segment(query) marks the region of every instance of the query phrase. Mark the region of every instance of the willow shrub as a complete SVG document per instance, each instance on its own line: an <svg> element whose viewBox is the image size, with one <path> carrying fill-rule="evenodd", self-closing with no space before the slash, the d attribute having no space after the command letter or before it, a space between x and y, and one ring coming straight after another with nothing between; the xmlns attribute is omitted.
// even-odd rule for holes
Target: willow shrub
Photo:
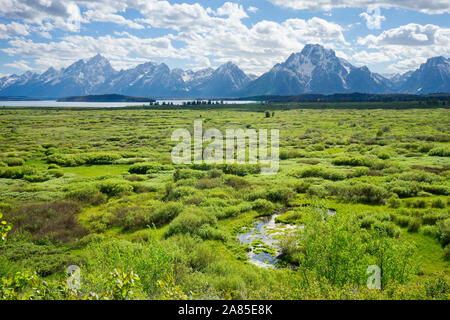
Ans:
<svg viewBox="0 0 450 320"><path fill-rule="evenodd" d="M71 167L78 166L86 164L91 165L100 165L111 164L120 159L122 157L116 153L100 152L90 152L92 153L68 154L56 153L52 154L47 157L47 162L51 164L55 164L66 167Z"/></svg>
<svg viewBox="0 0 450 320"><path fill-rule="evenodd" d="M104 242L94 242L89 244L83 256L84 263L83 278L83 283L87 289L97 292L101 292L108 287L109 279L109 275L114 269L118 267L127 272L133 271L139 275L143 292L150 298L154 298L158 292L157 281L164 278L165 274L172 272L172 263L174 255L169 243L166 245L150 240L144 243L134 243L124 240L111 240Z"/></svg>
<svg viewBox="0 0 450 320"><path fill-rule="evenodd" d="M366 183L358 183L352 184L345 182L328 184L325 186L329 195L337 196L341 199L345 201L349 201L357 203L378 204L384 204L386 199L389 198L390 195L388 191L382 187Z"/></svg>
<svg viewBox="0 0 450 320"><path fill-rule="evenodd" d="M198 234L201 227L208 226L215 226L217 223L217 219L214 214L204 210L195 207L191 207L186 209L183 213L178 216L170 223L167 231L165 235L168 237L175 234L189 234L193 235Z"/></svg>
<svg viewBox="0 0 450 320"><path fill-rule="evenodd" d="M344 180L348 177L346 173L339 170L330 169L317 165L315 166L311 166L301 170L293 173L293 177L294 176L298 178L311 178L313 177L322 178L333 181Z"/></svg>
<svg viewBox="0 0 450 320"><path fill-rule="evenodd" d="M106 196L100 191L99 187L93 184L85 184L83 185L76 185L66 193L66 198L94 205L98 205L106 202Z"/></svg>
<svg viewBox="0 0 450 320"><path fill-rule="evenodd" d="M159 164L161 163L141 163L135 164L129 168L129 173L134 174L148 174L157 173L163 171L168 171L173 170L173 167L169 165Z"/></svg>
<svg viewBox="0 0 450 320"><path fill-rule="evenodd" d="M414 251L408 244L389 237L385 230L376 228L367 231L361 230L359 221L356 216L352 214L335 216L326 218L326 208L312 208L308 212L304 211L304 229L299 233L297 249L290 247L291 255L296 256L296 260L301 270L309 270L319 277L327 279L333 286L342 287L349 284L363 286L367 280L367 268L371 265L378 265L382 270L382 287L394 282L405 283L414 271L412 258Z"/></svg>
<svg viewBox="0 0 450 320"><path fill-rule="evenodd" d="M109 196L119 196L129 194L133 192L133 187L131 183L125 180L119 179L109 179L98 182L97 185L100 191L101 192Z"/></svg>

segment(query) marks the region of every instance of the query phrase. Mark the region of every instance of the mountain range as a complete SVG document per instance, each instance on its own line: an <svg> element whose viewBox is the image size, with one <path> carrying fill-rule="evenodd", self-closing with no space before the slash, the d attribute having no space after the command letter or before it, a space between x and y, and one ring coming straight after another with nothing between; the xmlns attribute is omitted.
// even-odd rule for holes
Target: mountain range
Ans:
<svg viewBox="0 0 450 320"><path fill-rule="evenodd" d="M118 71L113 68L108 60L99 54L87 60L79 60L68 67L58 70L51 68L41 74L28 71L21 75L14 74L0 79L0 96L55 97L107 94L119 94L133 96L186 98L235 97L266 95L276 95L285 96L309 93L324 94L361 92L362 93L400 93L423 94L442 92L450 92L450 59L441 56L429 59L416 70L387 77L370 71L366 66L360 67L354 66L344 59L337 57L334 51L315 44L307 44L300 53L293 53L285 62L277 64L270 70L259 77L248 75L237 66L229 61L216 69L208 68L195 71L191 70L171 69L164 63L147 62L130 69Z"/></svg>

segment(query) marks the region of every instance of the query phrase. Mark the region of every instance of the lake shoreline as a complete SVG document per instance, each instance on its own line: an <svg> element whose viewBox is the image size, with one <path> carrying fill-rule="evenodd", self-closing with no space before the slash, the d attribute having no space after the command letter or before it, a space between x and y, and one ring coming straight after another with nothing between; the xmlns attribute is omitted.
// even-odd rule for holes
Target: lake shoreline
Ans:
<svg viewBox="0 0 450 320"><path fill-rule="evenodd" d="M196 101L210 101L214 104L201 104L201 106L209 107L217 105L217 103L228 105L253 104L260 103L256 101L224 100L177 100L156 100L157 105L153 102L152 103L134 102L64 102L56 100L23 101L22 100L12 101L0 101L0 108L60 108L68 109L71 108L111 108L115 109L119 108L142 107L152 107L157 108L166 106L169 107L189 107L197 105L187 104Z"/></svg>

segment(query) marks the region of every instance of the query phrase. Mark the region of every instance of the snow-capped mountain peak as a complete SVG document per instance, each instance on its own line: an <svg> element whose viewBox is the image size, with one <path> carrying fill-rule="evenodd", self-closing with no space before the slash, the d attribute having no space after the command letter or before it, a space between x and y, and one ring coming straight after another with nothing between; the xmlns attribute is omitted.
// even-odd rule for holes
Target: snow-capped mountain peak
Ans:
<svg viewBox="0 0 450 320"><path fill-rule="evenodd" d="M269 94L278 95L294 95L304 93L322 93L365 92L373 92L378 93L387 91L386 79L378 75L371 73L367 67L358 68L353 66L345 60L337 57L334 51L323 47L317 44L308 44L303 48L301 52L291 54L287 60L283 63L275 65L269 72L249 84L248 88L243 91L243 95L265 95Z"/></svg>
<svg viewBox="0 0 450 320"><path fill-rule="evenodd" d="M11 75L0 78L0 96L59 97L92 94L102 94L113 93L138 96L161 97L186 97L201 98L265 95L295 95L305 93L320 93L324 94L357 92L366 93L423 93L450 92L450 59L441 56L429 59L416 70L400 75L382 75L371 72L367 66L358 67L354 66L344 59L336 56L334 51L317 44L307 44L300 52L291 54L286 61L275 65L270 71L259 77L246 75L234 62L226 62L215 69L211 68L195 70L170 69L165 63L147 62L126 70L116 71L105 57L99 54L85 60L81 59L67 67L59 70L51 67L41 74L28 71L21 75Z"/></svg>
<svg viewBox="0 0 450 320"><path fill-rule="evenodd" d="M199 81L211 76L214 71L214 69L210 68L204 68L206 69L201 69L196 71L190 70L184 71L180 69L181 71L182 76L183 80L187 83Z"/></svg>
<svg viewBox="0 0 450 320"><path fill-rule="evenodd" d="M399 89L403 92L416 93L437 93L450 92L450 59L440 56L436 57L430 58L424 63L416 71L407 73L403 76L403 80Z"/></svg>

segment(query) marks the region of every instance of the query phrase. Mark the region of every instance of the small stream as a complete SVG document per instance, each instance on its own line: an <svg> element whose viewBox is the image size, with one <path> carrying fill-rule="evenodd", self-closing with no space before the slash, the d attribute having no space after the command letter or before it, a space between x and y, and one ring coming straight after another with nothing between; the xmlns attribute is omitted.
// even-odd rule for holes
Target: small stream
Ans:
<svg viewBox="0 0 450 320"><path fill-rule="evenodd" d="M275 268L280 253L279 241L284 237L295 236L298 230L302 230L303 226L293 225L276 222L276 218L282 214L280 212L268 217L260 217L256 219L254 225L245 232L237 235L238 239L242 245L249 245L251 249L248 253L249 262L262 268ZM328 215L332 217L336 214L336 210L328 209Z"/></svg>

